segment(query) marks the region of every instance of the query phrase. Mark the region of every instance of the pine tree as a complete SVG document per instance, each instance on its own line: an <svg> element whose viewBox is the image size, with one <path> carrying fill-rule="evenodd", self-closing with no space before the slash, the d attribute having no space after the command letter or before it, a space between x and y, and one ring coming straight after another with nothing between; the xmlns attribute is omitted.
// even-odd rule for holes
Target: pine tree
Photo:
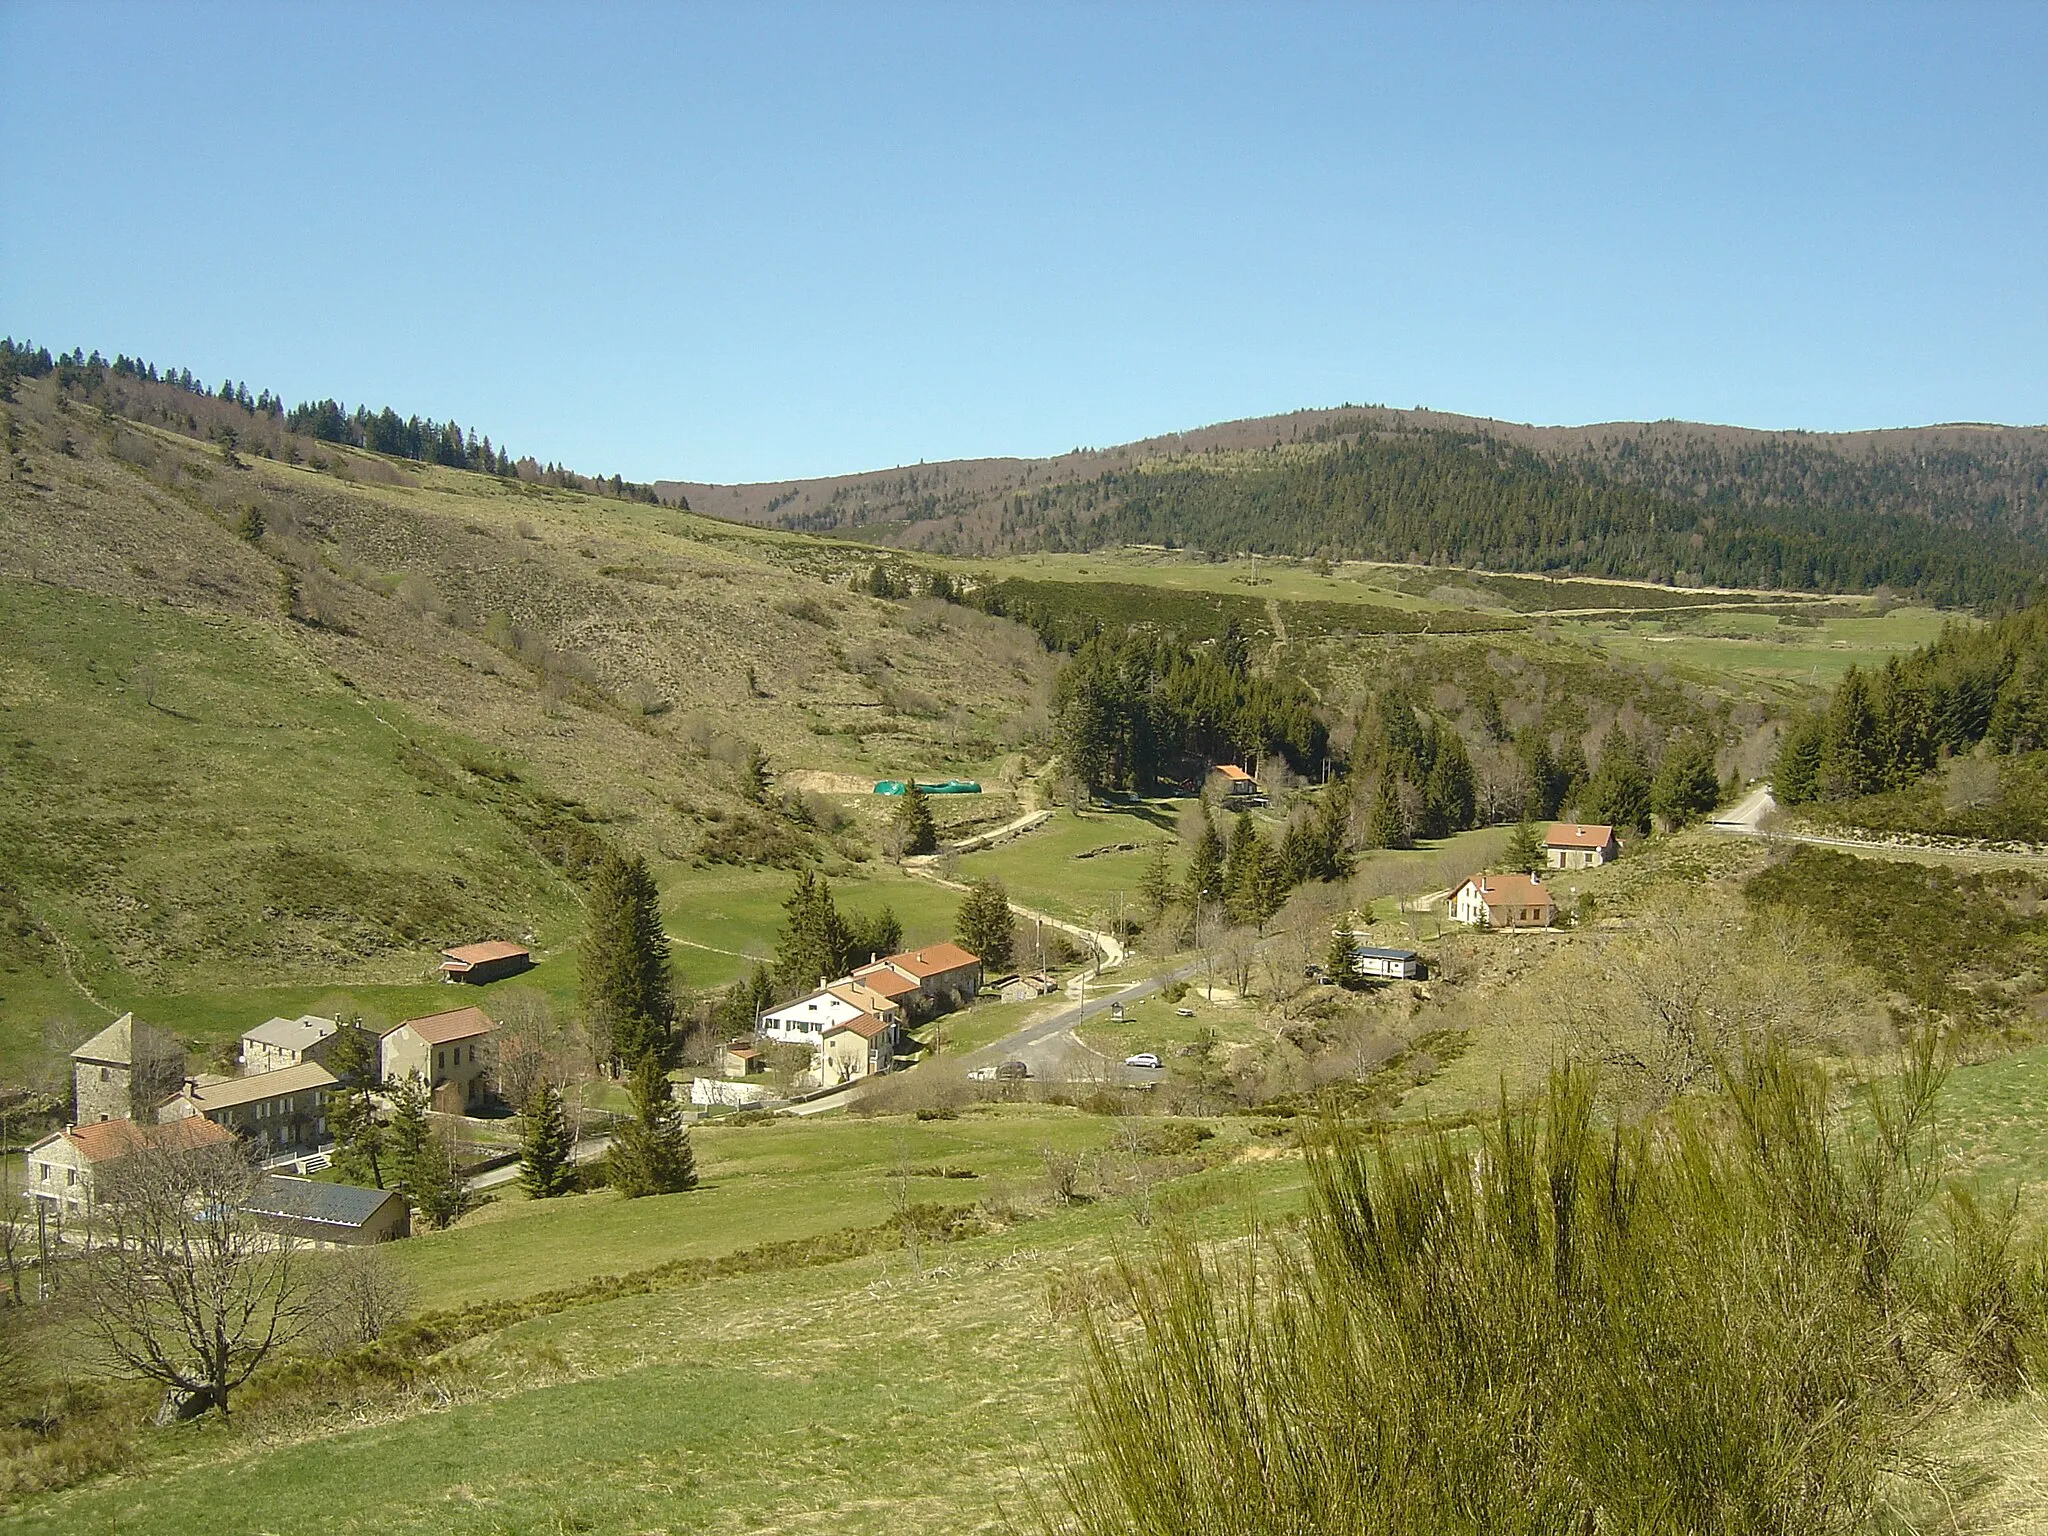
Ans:
<svg viewBox="0 0 2048 1536"><path fill-rule="evenodd" d="M1170 845L1163 841L1157 844L1140 880L1139 895L1155 922L1175 898L1177 887L1173 872Z"/></svg>
<svg viewBox="0 0 2048 1536"><path fill-rule="evenodd" d="M443 1135L431 1132L414 1162L409 1195L417 1215L431 1228L438 1230L446 1227L470 1208L471 1198L453 1146Z"/></svg>
<svg viewBox="0 0 2048 1536"><path fill-rule="evenodd" d="M885 905L880 912L870 917L855 914L844 919L845 947L838 964L830 974L834 976L843 974L874 959L901 951L904 946L903 929L891 906Z"/></svg>
<svg viewBox="0 0 2048 1536"><path fill-rule="evenodd" d="M1339 984L1348 987L1355 985L1358 976L1355 938L1349 931L1339 928L1333 930L1325 961L1326 973Z"/></svg>
<svg viewBox="0 0 2048 1536"><path fill-rule="evenodd" d="M530 1199L554 1198L574 1191L576 1179L571 1156L575 1140L561 1094L552 1083L542 1078L525 1110L521 1152L521 1184Z"/></svg>
<svg viewBox="0 0 2048 1536"><path fill-rule="evenodd" d="M1503 865L1507 870L1524 873L1533 873L1545 867L1547 859L1544 837L1535 824L1525 820L1517 825L1503 856Z"/></svg>
<svg viewBox="0 0 2048 1536"><path fill-rule="evenodd" d="M384 1147L386 1130L365 1087L343 1088L330 1103L327 1123L336 1145L332 1164L346 1183L384 1189Z"/></svg>
<svg viewBox="0 0 2048 1536"><path fill-rule="evenodd" d="M1003 885L995 879L984 879L971 886L958 911L955 928L956 942L980 959L985 971L1004 971L1011 965L1014 955L1014 922Z"/></svg>
<svg viewBox="0 0 2048 1536"><path fill-rule="evenodd" d="M895 815L896 828L902 839L904 854L914 856L929 855L938 848L937 830L927 795L919 787L913 778L905 779L905 790Z"/></svg>
<svg viewBox="0 0 2048 1536"><path fill-rule="evenodd" d="M607 1155L608 1183L627 1198L678 1192L696 1187L697 1179L690 1136L673 1101L673 1088L659 1060L650 1053L636 1063L631 1080L634 1116L621 1126Z"/></svg>
<svg viewBox="0 0 2048 1536"><path fill-rule="evenodd" d="M1715 774L1711 749L1696 736L1688 736L1667 749L1651 787L1650 808L1675 831L1713 809L1720 797L1720 786Z"/></svg>
<svg viewBox="0 0 2048 1536"><path fill-rule="evenodd" d="M1472 763L1462 740L1454 729L1446 727L1439 734L1437 751L1424 784L1425 815L1435 837L1467 829L1474 824L1476 798Z"/></svg>
<svg viewBox="0 0 2048 1536"><path fill-rule="evenodd" d="M1650 778L1636 742L1618 722L1609 729L1602 746L1601 761L1586 792L1588 819L1621 828L1647 832L1651 810Z"/></svg>
<svg viewBox="0 0 2048 1536"><path fill-rule="evenodd" d="M613 854L599 864L589 897L587 926L579 951L579 975L586 1020L597 1053L612 1066L667 1047L675 1011L673 970L656 887L644 857Z"/></svg>
<svg viewBox="0 0 2048 1536"><path fill-rule="evenodd" d="M807 867L800 871L784 904L785 922L777 941L775 971L777 983L791 992L803 992L842 974L852 949L852 934L835 906L828 882Z"/></svg>
<svg viewBox="0 0 2048 1536"><path fill-rule="evenodd" d="M1226 848L1206 804L1203 808L1203 827L1195 842L1186 874L1186 899L1191 909L1198 913L1209 904L1221 902L1224 897Z"/></svg>
<svg viewBox="0 0 2048 1536"><path fill-rule="evenodd" d="M432 1140L432 1128L427 1118L428 1096L426 1086L417 1073L411 1073L391 1088L392 1115L384 1136L384 1168L389 1180L389 1186L414 1199L414 1181L426 1163L427 1151Z"/></svg>
<svg viewBox="0 0 2048 1536"><path fill-rule="evenodd" d="M1373 848L1390 849L1408 847L1411 840L1407 819L1402 810L1397 782L1391 773L1383 773L1376 788L1368 828L1368 843Z"/></svg>
<svg viewBox="0 0 2048 1536"><path fill-rule="evenodd" d="M1824 736L1823 721L1816 715L1805 715L1790 723L1780 743L1773 768L1772 791L1775 799L1789 805L1808 803L1816 798Z"/></svg>

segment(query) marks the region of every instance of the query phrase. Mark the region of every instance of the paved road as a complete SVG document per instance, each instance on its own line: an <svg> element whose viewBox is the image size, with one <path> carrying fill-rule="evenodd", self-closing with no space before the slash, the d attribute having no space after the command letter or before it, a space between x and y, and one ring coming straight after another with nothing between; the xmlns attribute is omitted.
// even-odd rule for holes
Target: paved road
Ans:
<svg viewBox="0 0 2048 1536"><path fill-rule="evenodd" d="M1765 821L1778 810L1769 783L1760 783L1732 807L1709 820L1708 829L1728 834L1841 849L1891 860L1919 857L2010 864L2041 864L2048 856L2038 851L2022 848L1996 848L1964 841L1926 844L1797 831L1781 827L1765 827Z"/></svg>
<svg viewBox="0 0 2048 1536"><path fill-rule="evenodd" d="M516 1181L521 1174L521 1165L516 1162L480 1174L468 1181L468 1188L473 1192L480 1192ZM588 1163L600 1157L610 1148L610 1137L595 1137L580 1141L571 1151L571 1161L577 1163Z"/></svg>

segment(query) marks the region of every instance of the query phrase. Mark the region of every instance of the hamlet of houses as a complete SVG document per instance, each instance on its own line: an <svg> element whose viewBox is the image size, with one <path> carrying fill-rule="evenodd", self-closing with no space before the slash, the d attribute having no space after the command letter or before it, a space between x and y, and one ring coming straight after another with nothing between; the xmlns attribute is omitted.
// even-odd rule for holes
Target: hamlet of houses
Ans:
<svg viewBox="0 0 2048 1536"><path fill-rule="evenodd" d="M268 1019L240 1036L234 1073L192 1073L181 1042L127 1013L73 1051L74 1123L27 1148L27 1195L58 1228L90 1217L96 1173L144 1146L186 1149L240 1142L265 1165L251 1213L277 1230L323 1244L369 1243L407 1234L410 1218L397 1194L293 1177L325 1166L320 1150L331 1142L327 1110L349 1060L364 1061L378 1082L420 1081L435 1112L472 1115L492 1099L498 1025L481 1007L470 1005L405 1020L380 1031L316 1015ZM878 958L803 998L760 1015L754 1040L734 1043L719 1058L723 1076L742 1079L761 1069L763 1043L808 1045L812 1056L796 1085L800 1090L831 1090L895 1067L910 1025L972 1001L983 985L980 959L954 944L940 943ZM526 968L531 955L518 945L493 942L443 950L442 974L450 981L487 981ZM741 1102L726 1095L692 1092L699 1103Z"/></svg>
<svg viewBox="0 0 2048 1536"><path fill-rule="evenodd" d="M72 1052L75 1122L27 1148L27 1196L38 1204L47 1223L80 1222L91 1213L95 1177L110 1164L148 1145L177 1151L239 1141L265 1162L250 1212L266 1226L318 1244L356 1244L407 1235L410 1217L399 1194L290 1177L277 1170L305 1171L307 1161L329 1142L327 1100L342 1082L333 1068L347 1036L355 1033L380 1082L418 1076L436 1109L459 1114L476 1109L488 1093L496 1023L478 1007L471 1006L404 1021L379 1033L315 1015L267 1020L240 1037L236 1074L189 1073L181 1043L127 1013Z"/></svg>

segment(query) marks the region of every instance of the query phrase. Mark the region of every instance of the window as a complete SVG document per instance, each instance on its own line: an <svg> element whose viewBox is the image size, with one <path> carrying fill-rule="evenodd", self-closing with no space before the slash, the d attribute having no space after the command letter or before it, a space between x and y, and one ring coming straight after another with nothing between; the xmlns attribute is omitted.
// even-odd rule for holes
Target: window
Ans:
<svg viewBox="0 0 2048 1536"><path fill-rule="evenodd" d="M107 1082L111 1080L111 1074L109 1068L102 1066L99 1072L101 1082Z"/></svg>
<svg viewBox="0 0 2048 1536"><path fill-rule="evenodd" d="M67 1167L66 1172L66 1182L67 1186L75 1186L77 1182L77 1169L74 1167Z"/></svg>
<svg viewBox="0 0 2048 1536"><path fill-rule="evenodd" d="M436 1051L436 1066L437 1070L441 1069L445 1067L445 1051Z"/></svg>
<svg viewBox="0 0 2048 1536"><path fill-rule="evenodd" d="M474 1064L476 1060L476 1046L473 1042L469 1047L469 1063Z"/></svg>

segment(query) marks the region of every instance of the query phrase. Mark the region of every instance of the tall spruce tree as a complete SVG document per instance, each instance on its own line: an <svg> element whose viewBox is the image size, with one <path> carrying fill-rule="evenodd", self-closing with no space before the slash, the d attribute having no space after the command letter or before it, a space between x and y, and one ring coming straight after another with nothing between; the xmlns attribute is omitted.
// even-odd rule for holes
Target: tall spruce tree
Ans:
<svg viewBox="0 0 2048 1536"><path fill-rule="evenodd" d="M937 830L928 796L922 791L913 777L905 780L904 794L895 814L895 822L905 855L920 856L934 853L938 846Z"/></svg>
<svg viewBox="0 0 2048 1536"><path fill-rule="evenodd" d="M1720 786L1715 773L1711 747L1696 736L1688 736L1667 748L1651 785L1650 800L1652 811L1675 830L1712 810L1720 798Z"/></svg>
<svg viewBox="0 0 2048 1536"><path fill-rule="evenodd" d="M777 941L775 969L776 982L789 991L803 992L843 974L853 946L853 934L835 906L828 882L807 866L798 873L794 886L784 902L785 922Z"/></svg>
<svg viewBox="0 0 2048 1536"><path fill-rule="evenodd" d="M960 905L955 924L956 941L964 948L978 957L986 971L1000 971L1009 968L1014 957L1014 922L1003 885L993 878L974 882Z"/></svg>
<svg viewBox="0 0 2048 1536"><path fill-rule="evenodd" d="M1196 837L1186 874L1186 899L1191 910L1199 913L1206 905L1223 902L1225 894L1226 845L1208 808L1204 804L1202 830Z"/></svg>
<svg viewBox="0 0 2048 1536"><path fill-rule="evenodd" d="M336 1145L332 1164L346 1183L384 1189L384 1147L386 1130L365 1087L349 1087L345 1078L331 1100L326 1120Z"/></svg>
<svg viewBox="0 0 2048 1536"><path fill-rule="evenodd" d="M1524 820L1517 825L1504 853L1502 861L1506 870L1523 873L1532 873L1545 868L1547 857L1543 834L1534 823Z"/></svg>
<svg viewBox="0 0 2048 1536"><path fill-rule="evenodd" d="M679 1192L696 1187L697 1177L689 1133L673 1100L673 1088L658 1058L648 1053L635 1064L630 1081L634 1115L619 1128L607 1156L608 1183L628 1198Z"/></svg>
<svg viewBox="0 0 2048 1536"><path fill-rule="evenodd" d="M543 1077L523 1112L520 1183L530 1199L549 1199L572 1192L577 1182L572 1159L574 1136L560 1091Z"/></svg>
<svg viewBox="0 0 2048 1536"><path fill-rule="evenodd" d="M599 866L589 895L587 926L579 952L579 976L587 1025L597 1054L614 1067L648 1053L666 1051L675 1015L673 967L655 883L644 857L611 854Z"/></svg>

